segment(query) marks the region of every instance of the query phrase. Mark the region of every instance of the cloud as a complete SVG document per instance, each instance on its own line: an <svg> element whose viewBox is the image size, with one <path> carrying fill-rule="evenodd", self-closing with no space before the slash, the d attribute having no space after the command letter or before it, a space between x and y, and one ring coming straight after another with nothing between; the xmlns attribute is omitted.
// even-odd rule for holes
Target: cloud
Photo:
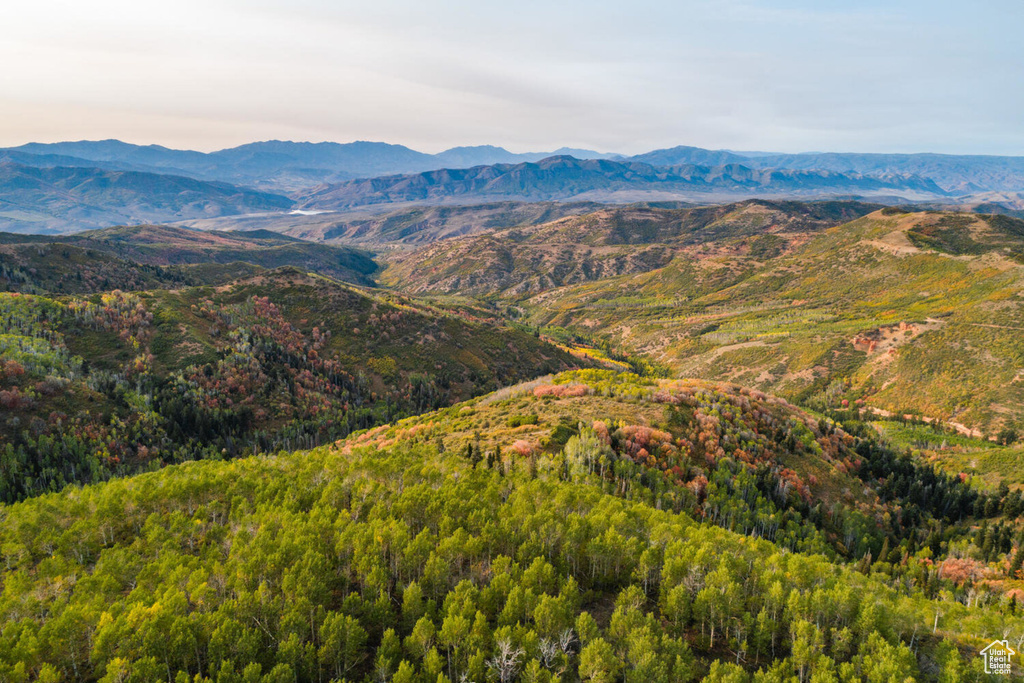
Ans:
<svg viewBox="0 0 1024 683"><path fill-rule="evenodd" d="M500 3L384 1L376 2L185 0L174 3L40 1L12 6L0 44L0 60L19 67L0 70L0 145L36 140L137 136L134 141L211 149L265 138L389 140L432 151L459 144L493 143L530 151L569 145L632 152L677 144L743 148L1024 153L1024 135L1018 113L1023 107L1024 48L1014 34L1024 14L1019 4L986 1L969 7L945 3L722 0L623 3L604 0Z"/></svg>

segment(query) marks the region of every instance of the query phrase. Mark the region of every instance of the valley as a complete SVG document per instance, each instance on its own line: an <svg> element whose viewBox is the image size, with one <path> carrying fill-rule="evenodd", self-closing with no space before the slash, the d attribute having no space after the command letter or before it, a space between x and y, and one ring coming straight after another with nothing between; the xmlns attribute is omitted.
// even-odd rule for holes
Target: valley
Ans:
<svg viewBox="0 0 1024 683"><path fill-rule="evenodd" d="M599 160L566 185L546 178L541 196L522 185L493 192L526 170L444 172L326 185L279 211L229 212L59 234L0 233L0 553L5 568L0 604L0 676L10 681L509 681L800 681L983 680L977 652L993 633L1023 644L1024 382L1024 220L878 199L762 197L717 203L564 201L620 161ZM454 182L475 200L460 204L429 200ZM738 184L735 170L712 182Z"/></svg>
<svg viewBox="0 0 1024 683"><path fill-rule="evenodd" d="M170 223L207 229L272 229L301 237L383 242L377 231L391 232L400 224L437 223L438 214L473 214L484 204L490 228L511 227L541 220L531 205L547 205L547 220L583 211L565 208L570 205L689 203L726 203L752 198L809 201L847 198L885 204L913 203L926 208L982 211L1020 217L1022 205L1018 184L1024 175L1018 158L944 155L811 155L745 154L684 147L668 148L631 156L563 148L550 153L512 153L494 146L462 147L428 155L400 145L372 142L336 143L260 142L208 153L107 140L23 145L0 150L0 230L33 234L59 234L131 224ZM455 224L449 215L439 220Z"/></svg>
<svg viewBox="0 0 1024 683"><path fill-rule="evenodd" d="M754 202L715 209L614 210L519 231L513 230L440 243L420 251L391 255L381 281L414 283L416 293L444 296L465 291L515 308L531 324L601 341L625 352L642 354L684 376L734 381L824 409L854 405L959 422L989 434L1019 421L1024 389L1018 375L1022 360L1017 341L1021 319L1023 223L1007 217L906 211L850 204L831 217L792 215L792 207Z"/></svg>
<svg viewBox="0 0 1024 683"><path fill-rule="evenodd" d="M0 683L999 683L1024 680L1024 58L1024 3L702 2L142 2L34 0L5 6L0 69Z"/></svg>
<svg viewBox="0 0 1024 683"><path fill-rule="evenodd" d="M18 677L27 661L43 680L77 669L84 680L107 676L159 679L170 669L205 678L253 680L384 677L414 682L420 676L482 680L492 671L547 681L564 675L590 680L631 669L654 681L745 680L747 669L871 681L979 675L958 647L977 648L996 624L1011 639L1024 638L1024 622L1000 596L1018 586L974 561L937 558L974 541L945 523L972 509L1002 545L1000 513L1020 506L1020 494L989 497L777 399L731 385L685 381L655 381L608 371L561 374L359 434L317 450L219 462L198 462L11 505L0 527L10 577L0 608L8 627L0 636L4 675Z"/></svg>
<svg viewBox="0 0 1024 683"><path fill-rule="evenodd" d="M3 417L0 421L0 497L7 502L74 483L94 481L197 458L231 457L323 443L408 414L438 407L544 372L576 367L580 362L565 351L474 310L423 305L395 295L349 285L292 267L264 271L219 285L61 297L0 293Z"/></svg>

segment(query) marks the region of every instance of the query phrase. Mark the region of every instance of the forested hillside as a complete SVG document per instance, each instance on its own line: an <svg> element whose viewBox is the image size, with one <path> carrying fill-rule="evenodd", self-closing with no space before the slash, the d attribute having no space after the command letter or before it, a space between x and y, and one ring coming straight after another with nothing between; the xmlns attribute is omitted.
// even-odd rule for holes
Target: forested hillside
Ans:
<svg viewBox="0 0 1024 683"><path fill-rule="evenodd" d="M0 28L0 683L1024 683L1024 3L767 1L597 2L56 1L6 2Z"/></svg>
<svg viewBox="0 0 1024 683"><path fill-rule="evenodd" d="M885 209L862 216L863 204L791 205L750 201L733 206L675 210L623 208L435 244L416 251L391 255L381 281L421 293L470 293L490 299L550 334L574 335L666 365L678 376L727 379L824 409L853 405L899 415L912 414L958 425L988 437L1024 423L1024 352L1018 340L1024 327L1024 221L1003 216Z"/></svg>
<svg viewBox="0 0 1024 683"><path fill-rule="evenodd" d="M972 539L953 520L970 520L975 507L991 529L1009 500L980 498L958 479L945 478L778 400L730 385L645 380L615 373L565 374L357 435L318 450L221 462L202 461L7 506L0 522L0 551L5 567L0 609L0 675L11 681L546 681L840 681L983 680L977 650L993 633L1020 644L1024 626L1002 556L973 560Z"/></svg>
<svg viewBox="0 0 1024 683"><path fill-rule="evenodd" d="M348 282L369 285L378 266L368 252L337 245L319 244L266 231L230 232L207 232L167 226L142 225L110 228L57 237L0 233L0 290L37 294L91 294L115 289L136 290L223 283L270 268L293 266Z"/></svg>
<svg viewBox="0 0 1024 683"><path fill-rule="evenodd" d="M440 240L412 252L398 251L387 256L387 267L380 277L384 283L416 293L453 294L515 297L563 286L621 275L644 273L664 267L677 258L703 259L709 249L764 258L792 252L820 231L853 220L880 208L876 205L849 201L800 203L752 200L739 203L691 208L666 208L644 205L609 208L545 223L498 230L462 239Z"/></svg>
<svg viewBox="0 0 1024 683"><path fill-rule="evenodd" d="M342 213L328 212L306 212L195 219L179 223L203 230L271 231L308 240L325 240L332 244L357 245L363 247L405 248L429 243L443 239L509 227L542 223L566 216L592 212L601 208L601 204L590 202L514 202L509 201L483 204L440 206L376 207Z"/></svg>
<svg viewBox="0 0 1024 683"><path fill-rule="evenodd" d="M712 207L633 205L532 224L523 206L399 213L344 234L388 252L383 272L368 252L268 233L210 233L158 226L116 228L59 238L0 235L0 384L0 681L441 683L983 681L979 650L996 637L1024 646L1024 542L1020 422L1022 224L1007 217L907 211L853 202L750 202ZM520 214L528 224L490 229L475 220L511 221Z"/></svg>
<svg viewBox="0 0 1024 683"><path fill-rule="evenodd" d="M132 291L161 288L177 288L200 285L218 285L243 277L254 275L264 269L249 263L239 262L224 264L203 263L174 266L162 266L140 263L97 249L47 241L43 242L18 242L0 245L0 291L42 295L93 294L115 290Z"/></svg>
<svg viewBox="0 0 1024 683"><path fill-rule="evenodd" d="M76 482L87 482L195 458L234 457L270 450L310 447L401 416L432 409L542 373L588 363L527 333L506 327L469 309L444 309L423 305L395 295L355 287L293 269L281 269L220 286L59 298L0 293L0 499L10 501Z"/></svg>

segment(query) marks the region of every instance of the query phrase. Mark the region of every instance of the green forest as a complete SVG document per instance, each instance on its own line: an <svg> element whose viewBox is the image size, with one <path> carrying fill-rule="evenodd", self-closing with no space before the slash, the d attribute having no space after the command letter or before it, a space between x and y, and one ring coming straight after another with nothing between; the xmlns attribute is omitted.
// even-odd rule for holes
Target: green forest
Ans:
<svg viewBox="0 0 1024 683"><path fill-rule="evenodd" d="M429 410L540 373L562 370L579 362L567 353L528 334L463 311L420 306L396 297L359 290L327 278L285 269L242 281L228 288L199 287L136 293L117 290L85 297L58 297L0 293L0 452L0 500L8 502L78 482L91 482L198 458L230 458L270 451L309 448L406 415Z"/></svg>
<svg viewBox="0 0 1024 683"><path fill-rule="evenodd" d="M0 237L0 593L0 681L7 683L677 683L988 682L980 651L995 639L1024 649L1024 452L1020 439L1019 376L1017 222L896 211L859 203L746 203L701 210L634 206L376 253L272 235L211 235L153 226L104 230L59 239Z"/></svg>
<svg viewBox="0 0 1024 683"><path fill-rule="evenodd" d="M1015 599L976 575L981 563L951 559L953 549L971 550L978 540L956 524L977 514L996 541L981 540L991 562L1021 563L1002 542L1007 526L1000 521L1021 496L982 494L840 426L741 387L652 380L610 371L567 373L355 435L331 447L224 461L196 462L16 503L3 512L0 546L5 566L0 654L5 680L336 681L865 681L977 679L979 660L968 655L986 633L1024 639L1024 620ZM837 487L856 484L871 493L837 506ZM794 455L824 477L792 471ZM653 426L627 423L630 414L657 417ZM495 441L478 435L489 424L502 426ZM504 431L519 437L503 445Z"/></svg>

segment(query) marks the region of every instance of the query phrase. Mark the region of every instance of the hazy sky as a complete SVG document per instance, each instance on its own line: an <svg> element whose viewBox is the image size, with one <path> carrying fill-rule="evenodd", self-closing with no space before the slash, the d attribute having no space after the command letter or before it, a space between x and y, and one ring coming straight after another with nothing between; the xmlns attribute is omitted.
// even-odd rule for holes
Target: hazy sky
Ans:
<svg viewBox="0 0 1024 683"><path fill-rule="evenodd" d="M786 0L547 1L312 0L27 0L5 3L0 48L0 144L114 137L133 142L211 150L262 139L323 140L384 140L432 152L456 145L498 144L516 151L547 151L563 145L629 153L680 144L747 150L926 151L1024 155L1024 3L1019 0L928 1Z"/></svg>

